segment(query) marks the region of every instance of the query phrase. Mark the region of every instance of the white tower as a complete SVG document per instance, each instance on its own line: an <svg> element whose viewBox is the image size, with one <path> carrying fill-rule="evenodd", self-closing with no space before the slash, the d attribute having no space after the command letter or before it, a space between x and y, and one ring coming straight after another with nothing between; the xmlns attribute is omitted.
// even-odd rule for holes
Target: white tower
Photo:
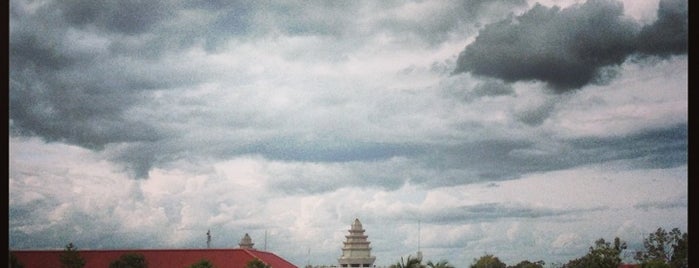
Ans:
<svg viewBox="0 0 699 268"><path fill-rule="evenodd" d="M254 245L250 236L246 233L239 243L239 247L242 248L252 249Z"/></svg>
<svg viewBox="0 0 699 268"><path fill-rule="evenodd" d="M346 235L346 240L342 249L342 255L338 260L341 267L372 267L375 260L375 256L371 256L371 247L369 246L370 242L367 240L368 236L363 234L365 231L362 226L361 222L356 218L349 231L349 235Z"/></svg>

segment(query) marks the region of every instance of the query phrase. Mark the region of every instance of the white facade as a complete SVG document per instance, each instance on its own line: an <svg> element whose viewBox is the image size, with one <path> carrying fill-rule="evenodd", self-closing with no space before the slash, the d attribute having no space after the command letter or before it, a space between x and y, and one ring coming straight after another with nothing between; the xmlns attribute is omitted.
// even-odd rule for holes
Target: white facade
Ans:
<svg viewBox="0 0 699 268"><path fill-rule="evenodd" d="M338 260L340 267L372 267L375 260L375 256L371 256L371 247L369 246L370 242L367 240L368 236L363 234L365 231L362 226L361 222L356 218L349 231L349 235L346 235L346 240L342 249L342 255Z"/></svg>

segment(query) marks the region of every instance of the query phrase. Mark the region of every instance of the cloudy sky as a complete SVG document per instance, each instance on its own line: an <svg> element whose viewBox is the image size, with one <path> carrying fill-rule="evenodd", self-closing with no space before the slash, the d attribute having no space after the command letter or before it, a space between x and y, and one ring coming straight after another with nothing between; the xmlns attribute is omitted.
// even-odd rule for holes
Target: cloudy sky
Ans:
<svg viewBox="0 0 699 268"><path fill-rule="evenodd" d="M687 229L687 127L688 117L687 2L682 0L611 0L319 1L179 1L10 0L9 189L9 247L16 249L59 249L71 241L83 249L141 248L206 248L206 231L211 230L213 247L235 247L245 233L249 233L260 250L265 247L298 265L336 264L347 229L355 218L362 220L379 265L389 265L418 251L418 222L420 247L426 260L446 260L462 268L487 252L512 265L522 260L564 262L583 255L595 239L620 237L629 243L630 251L641 248L642 238L659 227Z"/></svg>

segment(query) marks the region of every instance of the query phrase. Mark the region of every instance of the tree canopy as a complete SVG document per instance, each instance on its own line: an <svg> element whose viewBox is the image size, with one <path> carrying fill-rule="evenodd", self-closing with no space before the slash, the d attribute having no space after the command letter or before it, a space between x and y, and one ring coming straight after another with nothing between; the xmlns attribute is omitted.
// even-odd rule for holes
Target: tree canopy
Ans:
<svg viewBox="0 0 699 268"><path fill-rule="evenodd" d="M594 247L590 247L588 253L584 256L580 258L572 260L563 266L565 268L597 268L618 267L621 263L621 252L627 248L626 243L621 241L617 236L613 243L607 242L601 238L596 241Z"/></svg>
<svg viewBox="0 0 699 268"><path fill-rule="evenodd" d="M649 234L649 236L643 240L644 250L638 251L634 257L634 259L642 263L645 268L647 266L660 267L663 263L673 268L681 268L688 267L688 233L682 233L677 227L668 232L662 228L658 228L655 232Z"/></svg>
<svg viewBox="0 0 699 268"><path fill-rule="evenodd" d="M416 258L414 258L409 255L405 260L401 257L401 260L395 264L391 265L390 268L423 268L426 266L422 264L420 259Z"/></svg>
<svg viewBox="0 0 699 268"><path fill-rule="evenodd" d="M478 259L474 259L474 263L469 267L473 268L506 268L506 264L502 262L499 258L491 254L486 254Z"/></svg>
<svg viewBox="0 0 699 268"><path fill-rule="evenodd" d="M454 266L449 263L445 260L442 260L434 264L432 261L428 261L427 266L427 267L432 268L455 268Z"/></svg>
<svg viewBox="0 0 699 268"><path fill-rule="evenodd" d="M525 260L513 266L508 266L508 268L543 268L545 264L545 262L541 260L535 262L531 262L527 260Z"/></svg>
<svg viewBox="0 0 699 268"><path fill-rule="evenodd" d="M261 261L260 259L256 258L247 263L245 267L248 268L270 268L272 267L268 265Z"/></svg>
<svg viewBox="0 0 699 268"><path fill-rule="evenodd" d="M119 259L112 261L109 268L147 268L148 266L147 262L143 254L137 253L127 253L122 255Z"/></svg>
<svg viewBox="0 0 699 268"><path fill-rule="evenodd" d="M205 259L203 259L191 265L189 268L215 268L213 264L209 261Z"/></svg>
<svg viewBox="0 0 699 268"><path fill-rule="evenodd" d="M64 250L60 255L61 268L81 268L85 266L85 260L80 255L76 247L71 243L67 244Z"/></svg>

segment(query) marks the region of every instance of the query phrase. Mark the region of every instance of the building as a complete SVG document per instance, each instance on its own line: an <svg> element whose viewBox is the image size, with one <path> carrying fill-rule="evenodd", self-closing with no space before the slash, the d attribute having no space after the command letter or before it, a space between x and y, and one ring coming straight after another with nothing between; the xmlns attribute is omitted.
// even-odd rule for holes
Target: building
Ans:
<svg viewBox="0 0 699 268"><path fill-rule="evenodd" d="M119 259L122 255L130 253L138 253L144 256L150 268L160 268L187 267L204 259L208 261L218 268L245 268L246 264L256 258L273 268L296 268L298 267L273 253L252 248L253 243L247 233L241 240L241 248L205 249L139 249L117 250L78 250L79 254L86 262L84 268L103 268L108 267L112 261ZM12 252L26 268L56 268L61 267L60 256L63 250L18 250Z"/></svg>
<svg viewBox="0 0 699 268"><path fill-rule="evenodd" d="M370 242L367 240L368 236L364 234L365 231L362 226L361 222L356 218L349 231L349 235L346 235L346 240L342 249L342 255L338 260L340 267L373 267L375 256L371 256L371 247L369 246Z"/></svg>
<svg viewBox="0 0 699 268"><path fill-rule="evenodd" d="M239 247L241 248L252 249L254 245L250 236L246 233L239 243Z"/></svg>

